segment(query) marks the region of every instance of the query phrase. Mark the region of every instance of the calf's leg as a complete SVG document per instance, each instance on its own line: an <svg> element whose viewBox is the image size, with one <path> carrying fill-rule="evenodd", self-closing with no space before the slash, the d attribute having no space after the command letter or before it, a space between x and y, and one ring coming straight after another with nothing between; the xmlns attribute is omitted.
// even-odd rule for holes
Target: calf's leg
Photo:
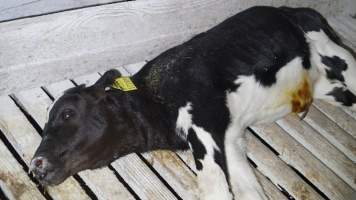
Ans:
<svg viewBox="0 0 356 200"><path fill-rule="evenodd" d="M311 48L311 63L319 69L320 76L315 85L315 93L314 98L318 99L322 99L337 106L344 106L356 111L356 60L354 52L340 42L333 41L322 31L317 32L313 31L306 34Z"/></svg>
<svg viewBox="0 0 356 200"><path fill-rule="evenodd" d="M202 128L195 126L189 129L187 138L190 146L193 152L197 170L198 188L199 186L200 196L202 200L228 200L232 199L232 195L231 195L226 177L226 173L224 171L224 162L225 158L221 148L218 147L211 135Z"/></svg>
<svg viewBox="0 0 356 200"><path fill-rule="evenodd" d="M349 108L355 111L356 111L356 97L354 93L348 89L349 88L340 82L330 81L326 76L322 76L318 81L315 86L314 98L317 99L321 99L326 101L336 106L341 106Z"/></svg>
<svg viewBox="0 0 356 200"><path fill-rule="evenodd" d="M257 179L252 167L249 163L246 154L246 146L245 129L238 126L232 124L228 129L225 135L225 150L227 165L229 176L229 181L231 185L232 192L234 193L235 199L244 200L266 200L268 199L264 192L264 191Z"/></svg>

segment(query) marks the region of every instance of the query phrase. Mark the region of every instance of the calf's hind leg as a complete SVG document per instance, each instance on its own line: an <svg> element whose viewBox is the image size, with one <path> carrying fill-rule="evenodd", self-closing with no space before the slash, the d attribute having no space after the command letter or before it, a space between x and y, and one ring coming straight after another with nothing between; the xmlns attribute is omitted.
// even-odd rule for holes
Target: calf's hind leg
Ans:
<svg viewBox="0 0 356 200"><path fill-rule="evenodd" d="M322 31L317 32L314 31L306 33L311 47L312 58L311 60L314 66L318 68L321 76L315 85L315 91L314 98L325 100L337 106L344 106L356 111L356 61L355 54L352 50L348 49L341 42L335 43Z"/></svg>
<svg viewBox="0 0 356 200"><path fill-rule="evenodd" d="M245 129L240 127L237 125L231 125L228 129L225 136L225 151L230 183L233 194L234 192L235 199L244 200L266 200L268 199L264 192L264 191L257 179L252 167L249 163L246 154L246 144Z"/></svg>

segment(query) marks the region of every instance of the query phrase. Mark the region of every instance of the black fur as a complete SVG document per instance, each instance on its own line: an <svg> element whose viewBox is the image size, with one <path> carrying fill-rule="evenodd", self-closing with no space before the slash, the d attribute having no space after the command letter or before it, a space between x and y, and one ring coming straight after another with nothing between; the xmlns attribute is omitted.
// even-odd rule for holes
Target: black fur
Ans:
<svg viewBox="0 0 356 200"><path fill-rule="evenodd" d="M349 107L356 103L356 97L353 93L346 89L344 89L340 87L336 87L327 95L333 96L335 100L336 101L342 103L342 105Z"/></svg>
<svg viewBox="0 0 356 200"><path fill-rule="evenodd" d="M329 69L326 69L327 77L328 79L333 80L338 80L342 82L346 81L345 80L343 75L342 74L343 71L347 70L347 66L348 67L345 61L345 60L342 59L336 56L331 57L325 56L321 56L322 60L322 63L329 67Z"/></svg>
<svg viewBox="0 0 356 200"><path fill-rule="evenodd" d="M195 159L195 162L197 170L202 170L203 168L203 164L199 161L204 158L204 157L207 152L204 145L201 142L198 138L194 130L190 128L188 131L187 141L191 144L193 150L193 154Z"/></svg>

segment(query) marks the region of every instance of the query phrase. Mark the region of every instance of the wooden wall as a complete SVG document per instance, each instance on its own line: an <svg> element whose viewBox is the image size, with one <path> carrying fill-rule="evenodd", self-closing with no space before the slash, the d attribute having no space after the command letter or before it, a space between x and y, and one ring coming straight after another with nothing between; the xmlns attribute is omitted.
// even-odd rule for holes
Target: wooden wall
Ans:
<svg viewBox="0 0 356 200"><path fill-rule="evenodd" d="M230 16L246 8L256 5L268 5L279 6L283 5L296 6L306 6L315 8L326 15L334 15L342 12L344 7L339 1L329 0L305 0L301 1L293 0L142 0L123 2L108 0L65 0L61 1L51 0L2 0L0 6L0 59L0 94L9 94L17 91L42 85L92 72L99 71L145 60L151 59L163 51L188 39L194 35L210 28Z"/></svg>

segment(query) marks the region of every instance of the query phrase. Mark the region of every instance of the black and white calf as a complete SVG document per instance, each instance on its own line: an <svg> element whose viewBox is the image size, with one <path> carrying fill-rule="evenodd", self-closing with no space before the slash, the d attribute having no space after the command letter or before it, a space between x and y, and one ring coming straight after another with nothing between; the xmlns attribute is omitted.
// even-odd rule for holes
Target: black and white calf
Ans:
<svg viewBox="0 0 356 200"><path fill-rule="evenodd" d="M267 199L246 158L244 129L252 124L273 121L291 112L298 113L307 112L313 98L323 99L336 105L349 107L356 111L356 62L352 51L343 44L324 18L314 10L304 8L296 9L288 8L254 7L235 15L207 32L198 35L190 40L163 53L145 65L132 79L138 90L126 92L111 88L114 80L121 75L115 70L108 71L92 87L78 86L67 91L56 102L50 112L49 119L44 131L44 137L31 163L31 170L43 184L59 184L67 177L81 170L105 166L117 158L133 152L142 152L158 149L167 149L174 150L191 148L195 157L199 183L202 199Z"/></svg>

